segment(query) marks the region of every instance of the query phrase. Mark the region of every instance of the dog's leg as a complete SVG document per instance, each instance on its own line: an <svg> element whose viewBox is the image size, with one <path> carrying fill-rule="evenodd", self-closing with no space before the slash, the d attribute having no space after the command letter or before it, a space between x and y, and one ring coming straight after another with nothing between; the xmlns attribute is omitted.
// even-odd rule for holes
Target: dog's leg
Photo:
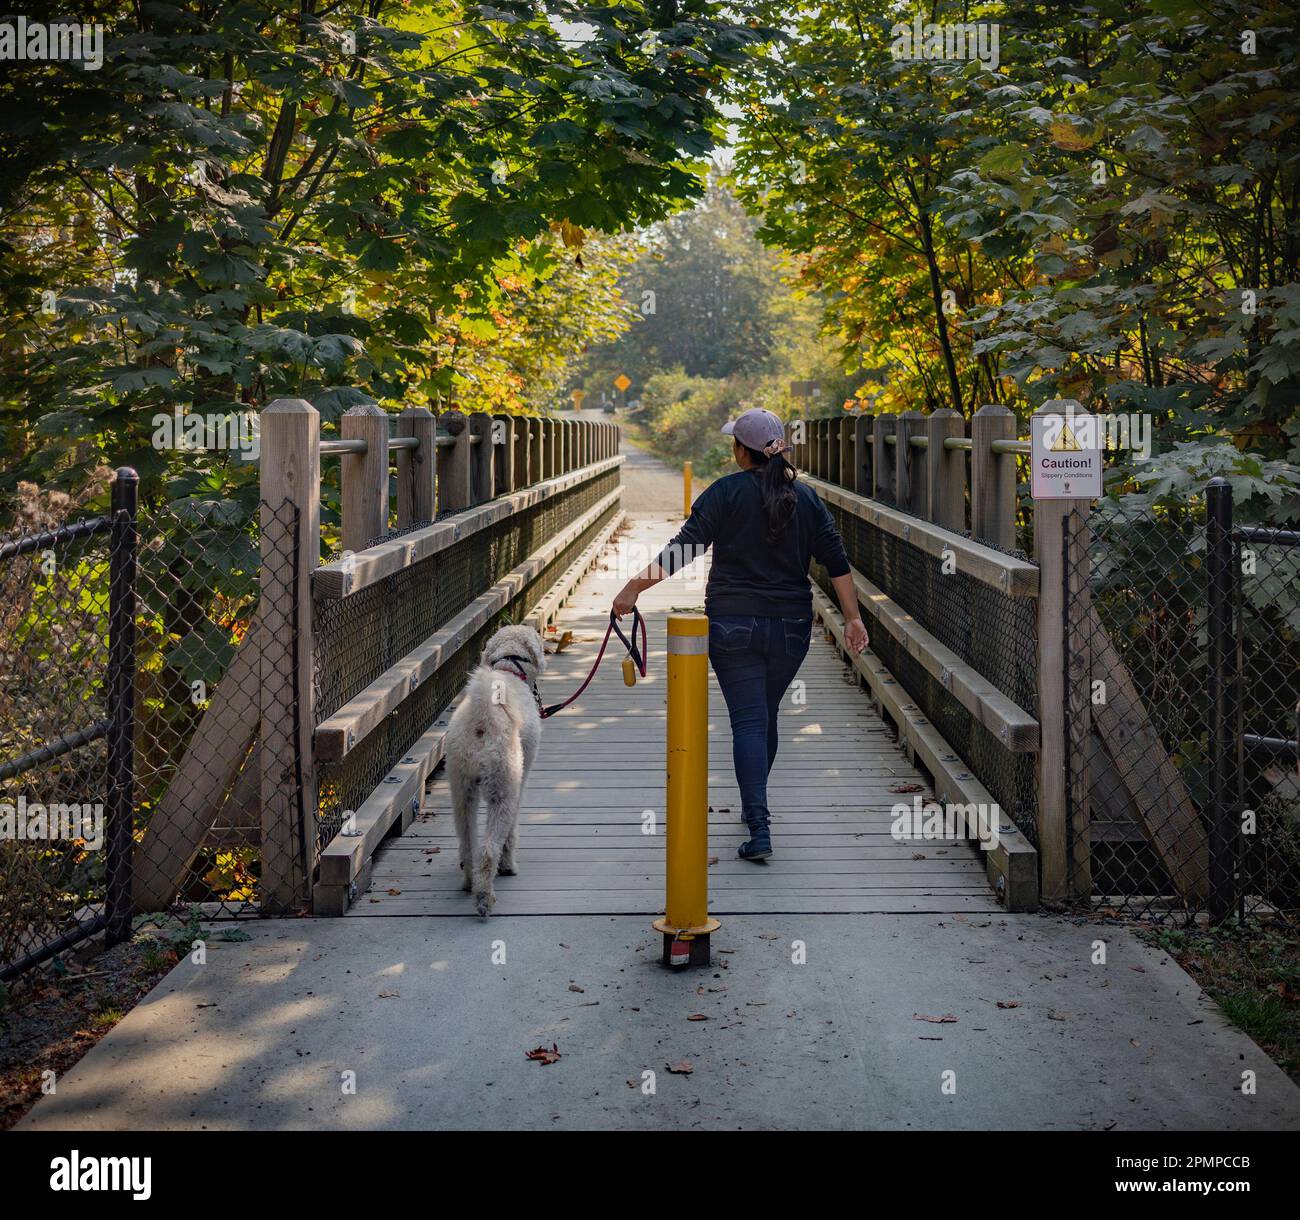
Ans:
<svg viewBox="0 0 1300 1220"><path fill-rule="evenodd" d="M462 889L468 893L472 888L473 880L471 864L475 850L476 813L478 801L478 786L476 781L466 781L455 773L448 775L452 796L454 821L459 847L459 862L463 877Z"/></svg>
<svg viewBox="0 0 1300 1220"><path fill-rule="evenodd" d="M512 822L501 855L500 863L497 870L499 875L512 876L517 875L518 869L516 857L516 849L518 832L517 817Z"/></svg>
<svg viewBox="0 0 1300 1220"><path fill-rule="evenodd" d="M474 857L473 889L479 915L486 918L495 900L493 883L504 848L517 819L520 796L520 775L522 769L517 758L513 760L504 760L500 771L483 782L483 793L486 811L484 841Z"/></svg>

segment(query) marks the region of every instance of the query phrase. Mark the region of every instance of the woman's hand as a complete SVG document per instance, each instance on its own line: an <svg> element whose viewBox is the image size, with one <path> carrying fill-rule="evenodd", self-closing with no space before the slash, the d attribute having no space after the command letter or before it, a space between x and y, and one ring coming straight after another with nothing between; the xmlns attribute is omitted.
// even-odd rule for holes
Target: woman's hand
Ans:
<svg viewBox="0 0 1300 1220"><path fill-rule="evenodd" d="M639 596L640 588L637 581L633 580L628 582L613 600L612 608L616 618L620 618L634 609Z"/></svg>
<svg viewBox="0 0 1300 1220"><path fill-rule="evenodd" d="M849 651L855 655L861 653L869 644L869 637L862 619L854 619L845 624L845 644Z"/></svg>

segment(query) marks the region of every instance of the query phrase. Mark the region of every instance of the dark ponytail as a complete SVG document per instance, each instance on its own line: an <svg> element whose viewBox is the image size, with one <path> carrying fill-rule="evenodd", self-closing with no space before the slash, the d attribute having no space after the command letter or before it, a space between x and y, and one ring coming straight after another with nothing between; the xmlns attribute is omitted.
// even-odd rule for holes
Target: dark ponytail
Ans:
<svg viewBox="0 0 1300 1220"><path fill-rule="evenodd" d="M769 457L760 451L743 445L751 461L752 466L758 473L763 507L767 520L766 540L770 543L780 542L795 511L797 500L793 485L798 473L795 468L782 453Z"/></svg>

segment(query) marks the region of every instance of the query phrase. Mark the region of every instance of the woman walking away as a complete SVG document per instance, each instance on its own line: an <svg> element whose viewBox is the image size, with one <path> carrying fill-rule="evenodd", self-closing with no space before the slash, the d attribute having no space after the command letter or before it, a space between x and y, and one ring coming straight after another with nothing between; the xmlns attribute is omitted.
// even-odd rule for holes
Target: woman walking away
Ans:
<svg viewBox="0 0 1300 1220"><path fill-rule="evenodd" d="M782 699L810 646L812 609L809 563L813 557L826 567L845 618L847 648L858 654L868 643L844 547L829 512L812 489L797 480L797 472L784 455L787 450L781 420L768 410L750 409L721 429L733 438L733 453L739 471L716 481L700 495L683 527L644 571L626 584L612 603L618 617L633 610L639 594L679 570L712 545L715 551L706 589L710 660L727 704L733 739L733 761L750 839L739 848L740 858L757 861L772 856L766 782L778 748L777 716Z"/></svg>

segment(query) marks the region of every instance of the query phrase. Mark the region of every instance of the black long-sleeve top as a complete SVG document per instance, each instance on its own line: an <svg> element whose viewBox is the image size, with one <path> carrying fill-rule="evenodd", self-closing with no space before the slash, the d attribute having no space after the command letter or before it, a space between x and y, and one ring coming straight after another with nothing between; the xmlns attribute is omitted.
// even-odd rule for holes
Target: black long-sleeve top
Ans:
<svg viewBox="0 0 1300 1220"><path fill-rule="evenodd" d="M847 555L832 516L815 492L807 484L795 480L796 509L779 543L768 543L758 471L739 471L716 481L695 500L690 517L659 555L657 562L670 575L713 546L713 560L706 588L706 613L713 615L752 615L798 618L812 617L809 565L812 557L825 566L831 578L850 572Z"/></svg>

